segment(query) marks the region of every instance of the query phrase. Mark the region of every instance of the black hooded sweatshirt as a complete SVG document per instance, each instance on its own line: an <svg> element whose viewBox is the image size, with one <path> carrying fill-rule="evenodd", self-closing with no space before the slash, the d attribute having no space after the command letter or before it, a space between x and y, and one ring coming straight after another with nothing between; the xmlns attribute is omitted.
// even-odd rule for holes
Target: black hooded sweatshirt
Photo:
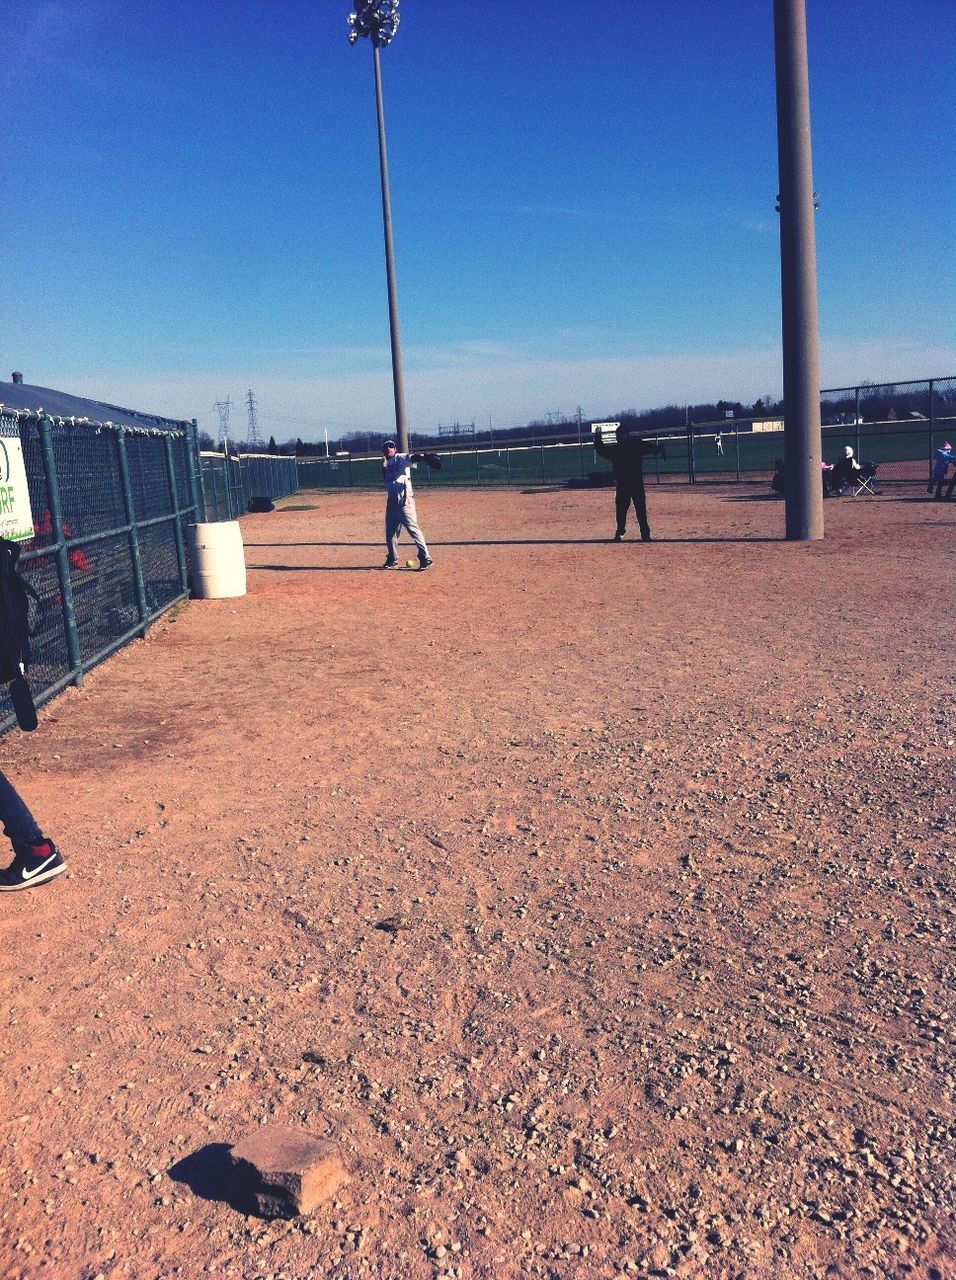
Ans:
<svg viewBox="0 0 956 1280"><path fill-rule="evenodd" d="M612 446L604 444L598 437L594 440L595 453L611 461L615 482L618 486L627 487L634 485L643 486L643 460L645 456L658 454L665 456L662 446L644 441L640 436L619 435L617 443Z"/></svg>

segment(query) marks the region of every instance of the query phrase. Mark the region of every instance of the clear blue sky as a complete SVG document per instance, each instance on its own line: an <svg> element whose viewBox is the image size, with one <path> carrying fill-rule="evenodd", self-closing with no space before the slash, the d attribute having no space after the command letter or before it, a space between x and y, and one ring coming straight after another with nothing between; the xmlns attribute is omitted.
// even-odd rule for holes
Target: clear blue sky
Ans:
<svg viewBox="0 0 956 1280"><path fill-rule="evenodd" d="M628 0L614 5L593 0L401 0L402 25L383 62L401 315L411 430L456 420L518 424L551 410L597 417L628 407L781 393L772 0ZM390 431L393 418L370 45L347 43L348 0L233 0L224 6L167 0L5 0L5 84L0 143L3 367L32 382L216 427L215 401L231 396L236 435L244 435L246 391L255 389L262 433L316 439L354 427ZM956 374L956 184L956 9L951 0L808 0L823 386Z"/></svg>

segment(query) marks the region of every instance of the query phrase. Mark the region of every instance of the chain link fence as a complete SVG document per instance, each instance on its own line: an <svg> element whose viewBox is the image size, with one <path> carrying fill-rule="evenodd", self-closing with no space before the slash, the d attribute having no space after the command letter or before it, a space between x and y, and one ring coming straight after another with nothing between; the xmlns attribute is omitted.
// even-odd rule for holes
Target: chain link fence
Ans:
<svg viewBox="0 0 956 1280"><path fill-rule="evenodd" d="M860 461L878 463L880 483L927 483L933 452L956 431L956 377L890 384L867 385L821 392L823 459L835 462L849 444ZM437 452L443 463L440 472L417 466L413 480L417 488L440 487L599 485L611 483L611 464L595 455L587 425L577 440L499 444L490 441L435 449L429 442L412 446ZM665 445L667 458L649 457L644 465L648 483L757 482L769 478L783 453L783 418L742 418L690 424L644 438ZM377 488L381 486L381 454L375 454L299 460L299 486L304 489Z"/></svg>
<svg viewBox="0 0 956 1280"><path fill-rule="evenodd" d="M37 703L44 702L69 684L82 684L84 673L133 638L144 634L154 619L187 594L186 527L204 515L194 427L189 423L160 428L134 427L57 418L5 408L0 415L0 444L18 442L26 473L34 536L21 540L20 568L39 596L31 615L33 661L29 680ZM16 722L5 690L0 698L0 733ZM15 450L5 446L5 458Z"/></svg>
<svg viewBox="0 0 956 1280"><path fill-rule="evenodd" d="M956 377L890 384L864 385L821 392L821 428L823 461L836 463L849 445L860 462L877 464L879 484L927 484L935 451L944 441L952 439L956 423ZM783 418L741 419L695 424L688 428L689 476L692 482L763 479L771 474L784 452Z"/></svg>
<svg viewBox="0 0 956 1280"><path fill-rule="evenodd" d="M199 454L194 423L144 427L62 418L4 407L0 413L0 441L17 441L24 460L34 535L21 541L20 569L40 600L31 606L32 650L30 685L38 705L71 684L82 684L86 672L135 637L143 635L161 614L188 594L189 572L186 531L189 525L204 520L230 520L246 512L253 497L279 498L298 491L296 458L265 455ZM16 723L5 689L0 697L0 734Z"/></svg>
<svg viewBox="0 0 956 1280"><path fill-rule="evenodd" d="M589 438L586 442L517 445L429 450L442 460L441 470L433 470L422 464L414 464L413 482L416 488L463 488L512 486L525 488L547 486L600 485L611 482L611 464L596 455ZM301 489L380 488L382 484L382 454L368 456L302 460L299 464L299 483ZM651 457L646 464L648 478L662 481L673 479L687 481L687 444L685 435L676 436L649 436L645 438L664 444L667 450L667 460Z"/></svg>
<svg viewBox="0 0 956 1280"><path fill-rule="evenodd" d="M204 452L200 455L202 483L206 507L206 519L210 521L232 520L247 512L253 499L258 498L278 499L297 492L300 486L296 457L265 454L230 454Z"/></svg>
<svg viewBox="0 0 956 1280"><path fill-rule="evenodd" d="M928 482L934 454L944 441L951 441L956 424L956 377L924 381L863 386L823 393L822 415L825 459L832 462L849 445L861 462L873 461L879 464L879 482Z"/></svg>

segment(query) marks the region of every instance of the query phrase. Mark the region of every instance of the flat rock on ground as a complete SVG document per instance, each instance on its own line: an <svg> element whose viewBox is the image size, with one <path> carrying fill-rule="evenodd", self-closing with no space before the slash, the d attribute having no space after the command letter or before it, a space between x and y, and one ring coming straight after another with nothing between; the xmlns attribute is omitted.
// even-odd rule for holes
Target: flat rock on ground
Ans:
<svg viewBox="0 0 956 1280"><path fill-rule="evenodd" d="M266 1124L234 1145L230 1153L233 1177L243 1192L255 1202L259 1212L265 1216L293 1217L309 1213L333 1195L346 1181L345 1171L338 1147L333 1143L286 1125Z"/></svg>

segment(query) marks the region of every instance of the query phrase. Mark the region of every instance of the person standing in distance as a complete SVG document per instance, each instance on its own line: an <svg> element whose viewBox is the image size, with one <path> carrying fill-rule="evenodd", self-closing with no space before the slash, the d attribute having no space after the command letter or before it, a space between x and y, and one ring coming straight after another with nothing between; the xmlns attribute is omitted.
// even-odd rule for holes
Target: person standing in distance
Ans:
<svg viewBox="0 0 956 1280"><path fill-rule="evenodd" d="M429 461L427 455L418 453L398 453L395 441L390 439L383 443L383 475L387 494L385 524L385 537L387 553L383 568L392 569L398 566L398 542L401 529L405 528L417 546L420 571L428 569L433 562L418 522L409 468L413 462L421 460Z"/></svg>
<svg viewBox="0 0 956 1280"><path fill-rule="evenodd" d="M946 481L947 470L950 465L956 466L956 454L954 454L952 444L947 441L935 453L931 480L927 488L927 492L933 494L936 501L943 500L943 486ZM956 471L948 484L946 498L951 497L956 483Z"/></svg>
<svg viewBox="0 0 956 1280"><path fill-rule="evenodd" d="M666 450L663 445L645 442L639 434L622 424L618 427L614 445L605 443L601 429L597 429L594 440L594 447L597 454L611 462L616 486L616 529L613 541L620 542L624 537L629 506L633 504L640 528L641 540L646 542L652 539L648 520L643 472L643 457L654 454L666 459Z"/></svg>

